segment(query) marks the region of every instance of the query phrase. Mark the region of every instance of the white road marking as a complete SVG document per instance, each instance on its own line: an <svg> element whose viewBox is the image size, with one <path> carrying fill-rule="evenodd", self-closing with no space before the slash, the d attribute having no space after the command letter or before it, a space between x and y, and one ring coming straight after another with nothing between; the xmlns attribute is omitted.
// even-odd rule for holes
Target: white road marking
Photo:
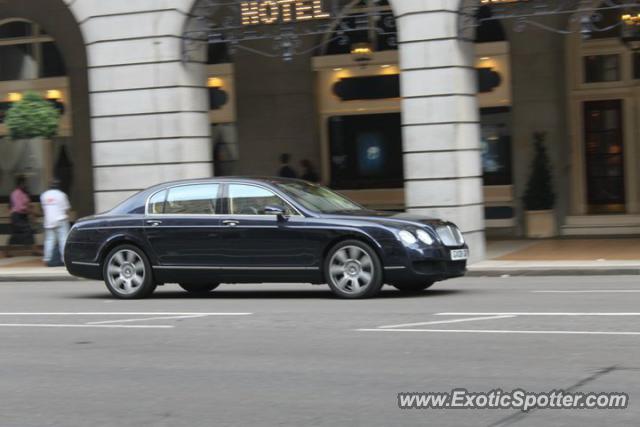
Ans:
<svg viewBox="0 0 640 427"><path fill-rule="evenodd" d="M604 331L579 331L557 330L543 331L545 330L476 330L434 329L378 329L357 329L357 331L374 332L420 332L443 333L470 333L493 334L551 334L574 335L634 335L632 336L640 335L640 332L626 332Z"/></svg>
<svg viewBox="0 0 640 427"><path fill-rule="evenodd" d="M415 326L431 325L438 324L443 324L465 322L473 321L488 320L508 318L512 318L517 316L507 315L495 315L497 316L475 317L458 319L435 321L404 324L390 325L380 326L379 329L398 328L403 328Z"/></svg>
<svg viewBox="0 0 640 427"><path fill-rule="evenodd" d="M201 313L195 312L0 312L0 316L11 316L15 317L28 316L37 316L41 317L52 316L117 316L121 317L126 316L151 316L153 317L129 318L101 321L82 323L84 324L58 324L36 323L8 323L0 324L0 327L33 327L66 328L81 328L85 327L106 328L148 329L162 329L173 328L176 326L170 325L122 325L121 323L155 320L168 320L190 318L196 318L212 316L244 316L251 315L254 313L242 312L205 312Z"/></svg>
<svg viewBox="0 0 640 427"><path fill-rule="evenodd" d="M113 315L124 316L189 316L193 315L212 316L240 316L251 315L254 313L244 312L0 312L0 316L95 316L109 316Z"/></svg>
<svg viewBox="0 0 640 427"><path fill-rule="evenodd" d="M174 328L174 325L101 325L79 324L30 324L18 323L16 324L0 324L0 327L34 327L57 328L116 328L139 329L163 329Z"/></svg>
<svg viewBox="0 0 640 427"><path fill-rule="evenodd" d="M566 293L570 294L575 293L640 293L640 289L631 289L623 290L617 289L619 290L549 290L529 291L532 293Z"/></svg>
<svg viewBox="0 0 640 427"><path fill-rule="evenodd" d="M133 322L153 320L168 320L181 319L196 318L207 317L207 315L198 314L200 315L171 316L157 317L148 317L129 319L122 319L102 321L91 322L87 322L86 325L96 325L105 324L122 323Z"/></svg>
<svg viewBox="0 0 640 427"><path fill-rule="evenodd" d="M436 313L437 316L640 316L640 312L622 312L618 313L614 312L498 312L494 313L468 312L445 312L443 313Z"/></svg>

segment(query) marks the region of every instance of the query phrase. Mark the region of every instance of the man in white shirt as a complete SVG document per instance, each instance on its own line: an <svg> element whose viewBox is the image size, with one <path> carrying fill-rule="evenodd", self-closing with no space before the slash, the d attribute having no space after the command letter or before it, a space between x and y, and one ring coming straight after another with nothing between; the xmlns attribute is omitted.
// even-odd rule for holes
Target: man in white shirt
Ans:
<svg viewBox="0 0 640 427"><path fill-rule="evenodd" d="M61 260L64 254L64 248L69 230L68 210L71 209L67 195L60 189L60 180L54 179L51 184L50 189L41 194L40 199L44 215L44 227L45 231L44 246L44 257L43 261L47 264L53 259L57 241Z"/></svg>

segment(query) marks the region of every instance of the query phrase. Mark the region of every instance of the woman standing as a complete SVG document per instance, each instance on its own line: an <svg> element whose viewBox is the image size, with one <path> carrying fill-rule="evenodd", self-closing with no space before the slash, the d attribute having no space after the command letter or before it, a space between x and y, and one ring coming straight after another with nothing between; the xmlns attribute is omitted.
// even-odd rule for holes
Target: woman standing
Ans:
<svg viewBox="0 0 640 427"><path fill-rule="evenodd" d="M26 177L21 175L16 178L16 187L10 195L10 207L11 233L9 241L10 246L16 245L33 246L35 243L33 230L30 223L29 216L31 208L30 204L31 202L26 185Z"/></svg>

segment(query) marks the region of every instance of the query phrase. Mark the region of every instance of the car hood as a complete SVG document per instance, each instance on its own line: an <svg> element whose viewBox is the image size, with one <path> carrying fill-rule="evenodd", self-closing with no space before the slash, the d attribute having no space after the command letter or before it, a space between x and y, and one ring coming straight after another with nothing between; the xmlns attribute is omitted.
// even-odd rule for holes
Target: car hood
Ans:
<svg viewBox="0 0 640 427"><path fill-rule="evenodd" d="M446 224L448 222L442 220L424 215L402 212L379 211L369 210L363 210L359 211L343 211L338 213L324 214L322 218L339 219L347 219L365 221L370 221L384 223L396 223L399 225L428 225L434 227L438 225Z"/></svg>

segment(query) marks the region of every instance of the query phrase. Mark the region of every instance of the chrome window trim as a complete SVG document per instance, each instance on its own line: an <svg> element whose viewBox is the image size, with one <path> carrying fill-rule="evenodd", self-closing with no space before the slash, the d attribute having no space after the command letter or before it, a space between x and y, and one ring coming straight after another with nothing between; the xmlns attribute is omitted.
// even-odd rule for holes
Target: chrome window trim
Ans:
<svg viewBox="0 0 640 427"><path fill-rule="evenodd" d="M226 214L177 214L173 213L151 214L149 212L149 202L155 195L166 190L168 196L170 190L178 187L198 185L226 185L228 186L233 184L238 185L247 185L257 187L272 193L281 200L297 214L291 216L306 218L305 217L298 208L294 206L289 202L280 194L274 191L270 188L260 184L232 181L217 182L213 181L208 183L184 183L162 188L150 194L145 200L145 217L152 216L188 218L199 217L203 218L226 217L232 216L235 217L253 218L262 217L272 218L277 215L266 215L262 214L256 215L243 215L239 214L235 215L230 213Z"/></svg>

